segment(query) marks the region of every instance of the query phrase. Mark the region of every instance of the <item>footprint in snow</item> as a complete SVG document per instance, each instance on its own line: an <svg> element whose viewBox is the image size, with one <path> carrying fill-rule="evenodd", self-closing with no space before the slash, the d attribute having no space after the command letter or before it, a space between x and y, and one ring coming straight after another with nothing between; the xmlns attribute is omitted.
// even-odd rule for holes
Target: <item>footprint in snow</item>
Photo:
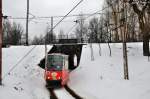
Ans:
<svg viewBox="0 0 150 99"><path fill-rule="evenodd" d="M103 78L103 76L100 76L101 81Z"/></svg>
<svg viewBox="0 0 150 99"><path fill-rule="evenodd" d="M20 92L24 90L22 87L15 87L17 86L13 87L16 91L20 91Z"/></svg>

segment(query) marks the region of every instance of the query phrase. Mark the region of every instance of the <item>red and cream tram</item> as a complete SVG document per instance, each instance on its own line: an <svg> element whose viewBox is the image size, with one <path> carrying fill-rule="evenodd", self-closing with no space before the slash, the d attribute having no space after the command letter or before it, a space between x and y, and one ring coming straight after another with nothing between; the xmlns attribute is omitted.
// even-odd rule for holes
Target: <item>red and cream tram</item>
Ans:
<svg viewBox="0 0 150 99"><path fill-rule="evenodd" d="M68 63L68 55L57 53L51 53L53 54L48 54L46 59L45 72L45 76L44 74L46 82L48 87L53 87L64 86L67 82L69 80L69 76Z"/></svg>

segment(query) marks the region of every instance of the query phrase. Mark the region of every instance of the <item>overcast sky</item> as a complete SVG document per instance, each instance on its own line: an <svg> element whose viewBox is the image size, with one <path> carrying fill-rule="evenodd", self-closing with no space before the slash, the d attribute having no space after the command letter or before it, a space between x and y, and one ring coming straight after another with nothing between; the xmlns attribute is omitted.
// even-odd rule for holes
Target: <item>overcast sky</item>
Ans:
<svg viewBox="0 0 150 99"><path fill-rule="evenodd" d="M65 15L81 0L29 0L30 2L30 13L36 16L54 16ZM26 4L27 0L3 0L3 8L2 10L4 15L15 17L26 17ZM84 0L71 14L89 13L93 13L101 9L102 9L103 1L105 0ZM33 20L29 22L29 37L32 38L36 35L39 36L40 34L44 34L48 25L47 23L51 24L50 23L50 19L41 19L43 20L37 19L33 19ZM62 29L66 32L70 30L69 29L76 23L72 22L77 18L75 17L71 18L67 18L57 27L56 27L54 31L57 32L59 32L60 29ZM11 22L16 21L14 22L21 23L23 26L25 32L25 25L26 21L25 20L9 19ZM60 19L58 18L54 18L54 26ZM29 16L32 17L32 15Z"/></svg>

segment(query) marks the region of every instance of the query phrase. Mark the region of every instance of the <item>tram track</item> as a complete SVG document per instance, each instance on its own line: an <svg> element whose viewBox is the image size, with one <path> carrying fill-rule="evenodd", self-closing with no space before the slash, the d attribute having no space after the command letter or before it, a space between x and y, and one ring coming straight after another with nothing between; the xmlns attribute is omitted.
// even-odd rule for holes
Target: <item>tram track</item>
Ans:
<svg viewBox="0 0 150 99"><path fill-rule="evenodd" d="M69 95L75 99L84 99L80 96L73 90L67 85L65 85L64 88L65 89L68 94L69 92ZM55 92L55 90L56 90L58 89L48 88L47 88L50 93L50 99L59 99Z"/></svg>
<svg viewBox="0 0 150 99"><path fill-rule="evenodd" d="M50 99L58 99L57 95L55 93L53 88L46 88L49 90L50 94Z"/></svg>
<svg viewBox="0 0 150 99"><path fill-rule="evenodd" d="M73 97L76 99L84 99L80 96L73 90L67 85L64 86L64 87L67 92Z"/></svg>

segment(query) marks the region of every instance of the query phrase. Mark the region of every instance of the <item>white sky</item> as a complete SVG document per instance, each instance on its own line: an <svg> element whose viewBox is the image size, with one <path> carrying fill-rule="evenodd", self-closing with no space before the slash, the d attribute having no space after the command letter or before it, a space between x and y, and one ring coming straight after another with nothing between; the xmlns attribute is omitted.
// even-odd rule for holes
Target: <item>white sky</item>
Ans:
<svg viewBox="0 0 150 99"><path fill-rule="evenodd" d="M30 13L36 16L50 16L65 15L81 0L30 0ZM2 10L4 15L15 17L26 17L26 1L28 0L3 0L3 8ZM70 14L80 14L81 12L84 13L93 13L101 9L104 0L85 0ZM36 35L38 36L41 34L45 34L46 29L48 21L50 25L50 19L39 20L35 19L31 21L30 20L29 27L29 37L31 38ZM63 21L66 21L62 23L57 27L56 27L54 31L57 33L61 29L62 29L66 32L76 23L72 22L77 18L75 17L73 18L67 18ZM24 28L24 33L25 31L25 25L26 21L24 20L19 20L9 19L10 21L14 21L22 24ZM54 25L61 19L56 18L55 20L54 18ZM32 15L29 16L32 17Z"/></svg>

